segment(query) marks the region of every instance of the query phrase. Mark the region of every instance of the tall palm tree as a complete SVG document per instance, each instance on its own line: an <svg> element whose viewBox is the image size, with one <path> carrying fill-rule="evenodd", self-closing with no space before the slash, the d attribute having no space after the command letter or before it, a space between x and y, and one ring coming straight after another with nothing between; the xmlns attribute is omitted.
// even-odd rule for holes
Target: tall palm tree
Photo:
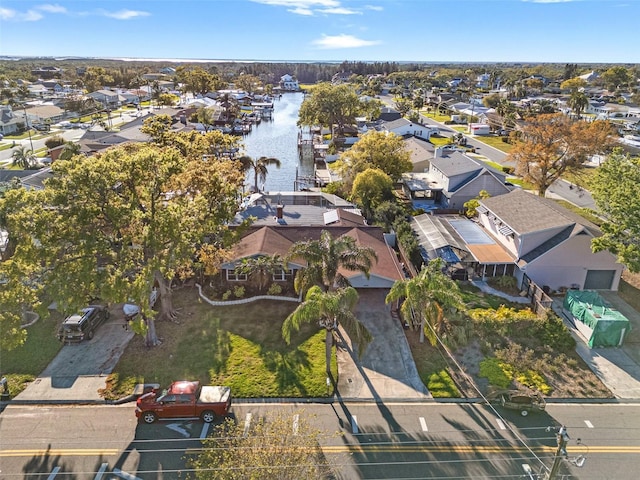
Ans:
<svg viewBox="0 0 640 480"><path fill-rule="evenodd" d="M262 255L255 257L247 258L243 259L241 263L236 270L240 273L246 274L250 277L257 277L258 289L261 293L266 284L269 276L284 268L284 262L281 256L277 254L273 255Z"/></svg>
<svg viewBox="0 0 640 480"><path fill-rule="evenodd" d="M424 341L425 334L434 347L437 342L437 337L442 330L444 319L444 310L448 308L463 308L463 301L459 289L456 283L442 272L444 262L440 259L436 259L429 262L428 266L423 268L417 276L410 279L396 281L385 299L386 303L403 300L400 311L406 321L415 328L420 327L420 343Z"/></svg>
<svg viewBox="0 0 640 480"><path fill-rule="evenodd" d="M13 151L12 156L13 162L12 160L12 165L20 167L26 170L33 166L35 163L35 156L32 150L28 148L23 145L20 145Z"/></svg>
<svg viewBox="0 0 640 480"><path fill-rule="evenodd" d="M581 91L576 90L571 93L570 97L567 101L567 105L572 109L575 114L577 118L580 118L582 111L586 109L589 105L589 100L585 93Z"/></svg>
<svg viewBox="0 0 640 480"><path fill-rule="evenodd" d="M301 241L292 245L286 257L287 261L297 259L304 259L307 263L307 267L298 272L294 281L295 292L305 292L315 285L321 285L325 291L335 290L337 287L350 285L348 281L339 271L341 268L349 270L363 272L368 278L370 269L378 257L372 248L359 246L353 237L343 236L335 239L329 231L323 230L318 240Z"/></svg>
<svg viewBox="0 0 640 480"><path fill-rule="evenodd" d="M259 193L258 182L264 184L268 173L268 167L273 165L280 169L281 164L280 160L276 158L263 156L257 159L254 159L249 156L243 156L238 159L241 163L244 173L248 172L252 170L254 175L254 191Z"/></svg>
<svg viewBox="0 0 640 480"><path fill-rule="evenodd" d="M358 346L360 356L372 338L370 333L363 324L358 321L353 311L358 302L359 297L357 291L352 287L326 292L318 286L313 286L307 293L303 302L285 320L282 326L282 336L289 345L292 332L299 330L302 324L318 321L320 327L325 329L326 333L325 343L326 363L326 371L330 376L331 357L333 342L333 333L341 324L351 338Z"/></svg>

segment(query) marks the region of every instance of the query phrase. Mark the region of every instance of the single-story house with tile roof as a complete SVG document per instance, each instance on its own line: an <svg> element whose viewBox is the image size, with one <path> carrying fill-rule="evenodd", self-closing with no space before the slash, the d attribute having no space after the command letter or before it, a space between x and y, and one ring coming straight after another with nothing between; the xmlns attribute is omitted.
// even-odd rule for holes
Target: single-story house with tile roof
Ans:
<svg viewBox="0 0 640 480"><path fill-rule="evenodd" d="M616 256L607 251L593 253L591 249L591 240L601 234L598 227L552 200L540 197L517 188L510 193L481 200L478 209L479 224L513 257L516 268L514 275L522 285L526 276L540 286L556 290L573 288L588 289L617 290L624 266L616 261Z"/></svg>
<svg viewBox="0 0 640 480"><path fill-rule="evenodd" d="M301 241L318 240L323 230L328 230L336 238L346 235L352 237L358 245L371 247L376 253L378 259L371 268L368 278L361 272L342 269L338 272L349 280L350 284L355 288L389 288L398 280L404 279L402 268L393 249L385 241L382 229L378 227L364 226L355 227L351 226L322 225L308 227L290 226L285 227L277 226L262 226L250 227L232 251L232 258L221 266L221 280L228 282L244 282L248 281L247 275L237 271L238 265L246 258L270 255L277 255L284 257L294 243ZM273 272L271 280L275 282L292 282L297 271L307 266L305 259L295 259L290 262L281 271Z"/></svg>

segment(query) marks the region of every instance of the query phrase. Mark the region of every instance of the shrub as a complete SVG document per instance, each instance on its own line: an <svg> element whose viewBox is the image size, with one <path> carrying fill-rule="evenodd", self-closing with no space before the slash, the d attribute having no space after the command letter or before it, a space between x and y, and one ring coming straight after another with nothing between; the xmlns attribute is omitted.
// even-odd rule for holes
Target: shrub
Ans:
<svg viewBox="0 0 640 480"><path fill-rule="evenodd" d="M442 370L429 374L427 378L426 386L434 398L457 398L461 396L459 391L446 369L442 369Z"/></svg>
<svg viewBox="0 0 640 480"><path fill-rule="evenodd" d="M521 384L538 391L546 395L550 394L552 392L552 388L547 384L544 376L539 373L535 371L530 369L525 370L517 373L515 378Z"/></svg>
<svg viewBox="0 0 640 480"><path fill-rule="evenodd" d="M236 298L240 298L244 297L245 293L245 287L243 286L237 286L235 287L234 288L233 293Z"/></svg>
<svg viewBox="0 0 640 480"><path fill-rule="evenodd" d="M231 297L232 293L229 289L222 294L222 300L225 301L229 299Z"/></svg>
<svg viewBox="0 0 640 480"><path fill-rule="evenodd" d="M513 370L511 366L494 357L492 357L482 361L480 364L480 369L479 376L488 379L489 383L498 387L505 389L510 386L513 376Z"/></svg>
<svg viewBox="0 0 640 480"><path fill-rule="evenodd" d="M270 295L280 295L282 292L282 286L276 283L273 283L269 288L267 293Z"/></svg>

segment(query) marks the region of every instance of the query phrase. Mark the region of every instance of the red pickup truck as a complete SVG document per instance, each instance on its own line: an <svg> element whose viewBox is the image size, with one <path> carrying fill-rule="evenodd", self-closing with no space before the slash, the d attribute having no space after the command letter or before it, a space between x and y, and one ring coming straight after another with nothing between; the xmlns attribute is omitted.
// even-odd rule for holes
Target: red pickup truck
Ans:
<svg viewBox="0 0 640 480"><path fill-rule="evenodd" d="M154 422L160 418L190 418L197 417L208 423L213 422L216 418L226 415L231 405L231 392L229 387L219 386L203 386L197 381L178 381L172 383L169 388L161 393L154 391L145 394L138 398L135 412L138 419L149 424Z"/></svg>

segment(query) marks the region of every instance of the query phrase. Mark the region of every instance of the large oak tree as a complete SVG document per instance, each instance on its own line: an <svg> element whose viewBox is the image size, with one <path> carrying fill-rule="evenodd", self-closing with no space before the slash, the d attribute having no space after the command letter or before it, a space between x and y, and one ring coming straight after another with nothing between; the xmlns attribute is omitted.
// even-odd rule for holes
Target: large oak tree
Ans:
<svg viewBox="0 0 640 480"><path fill-rule="evenodd" d="M578 173L590 156L605 152L614 144L615 139L612 128L608 122L596 121L589 123L581 121L575 121L562 114L544 114L528 118L525 125L516 137L515 144L507 158L516 164L515 173L536 187L540 196L544 196L549 186L568 172Z"/></svg>
<svg viewBox="0 0 640 480"><path fill-rule="evenodd" d="M309 126L320 125L335 128L338 135L342 135L347 125L355 124L355 119L366 109L366 105L361 102L353 87L347 84L333 85L329 83L320 83L314 87L311 94L305 99L300 107L298 125L303 126Z"/></svg>
<svg viewBox="0 0 640 480"><path fill-rule="evenodd" d="M640 272L640 158L625 154L620 150L615 150L599 168L590 185L590 190L597 205L605 220L601 227L603 235L594 239L591 244L594 251L608 250L617 255L619 261L624 264L631 272Z"/></svg>
<svg viewBox="0 0 640 480"><path fill-rule="evenodd" d="M82 306L94 295L109 303L132 301L141 306L148 345L158 343L149 305L149 294L154 285L159 289L161 303L159 318L175 316L171 299L171 284L174 278L190 276L196 268L213 268L223 255L230 236L227 225L237 211L237 193L244 179L239 163L232 160L215 160L183 154L177 147L137 144L113 148L93 157L75 156L71 160L54 162L53 175L43 190L9 190L0 203L0 213L16 246L13 256L0 266L0 278L6 279L5 292L19 304L44 311L50 301L56 301L63 312L71 312ZM15 304L10 316L1 311L2 335L17 335Z"/></svg>

